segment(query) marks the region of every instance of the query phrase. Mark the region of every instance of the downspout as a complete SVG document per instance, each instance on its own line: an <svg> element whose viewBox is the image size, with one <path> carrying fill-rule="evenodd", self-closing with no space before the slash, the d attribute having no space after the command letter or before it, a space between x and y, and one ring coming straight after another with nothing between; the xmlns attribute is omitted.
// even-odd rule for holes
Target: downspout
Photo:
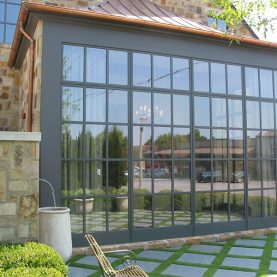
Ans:
<svg viewBox="0 0 277 277"><path fill-rule="evenodd" d="M30 65L29 72L28 99L28 127L28 132L32 132L33 110L33 99L34 79L34 65L35 45L35 41L33 37L25 30L23 26L23 22L20 22L20 31L23 35L30 43Z"/></svg>

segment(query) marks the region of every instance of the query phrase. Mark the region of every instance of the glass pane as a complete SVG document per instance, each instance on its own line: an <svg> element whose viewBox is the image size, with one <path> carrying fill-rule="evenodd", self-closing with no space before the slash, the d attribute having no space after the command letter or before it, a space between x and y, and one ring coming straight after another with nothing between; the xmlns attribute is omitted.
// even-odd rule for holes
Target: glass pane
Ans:
<svg viewBox="0 0 277 277"><path fill-rule="evenodd" d="M106 203L107 203L106 199L100 198L93 198L89 199L86 199L86 230L90 232L101 232L106 231Z"/></svg>
<svg viewBox="0 0 277 277"><path fill-rule="evenodd" d="M262 129L274 129L274 108L273 103L270 103L262 102L261 105L262 124Z"/></svg>
<svg viewBox="0 0 277 277"><path fill-rule="evenodd" d="M128 154L128 127L126 126L117 126L113 125L115 126L109 126L108 133L108 156L111 158L127 158Z"/></svg>
<svg viewBox="0 0 277 277"><path fill-rule="evenodd" d="M71 162L67 162L63 161L62 164L62 195L65 196L82 196L83 194L83 185L82 187L83 181L83 169L82 162L72 161Z"/></svg>
<svg viewBox="0 0 277 277"><path fill-rule="evenodd" d="M213 157L216 158L227 158L228 149L227 146L227 130L223 129L213 129L212 132L213 150Z"/></svg>
<svg viewBox="0 0 277 277"><path fill-rule="evenodd" d="M171 181L172 166L171 161L155 161L154 164L153 172L154 184L154 192L157 193L167 193L172 191L172 179Z"/></svg>
<svg viewBox="0 0 277 277"><path fill-rule="evenodd" d="M82 200L77 198L76 199L69 200L71 199L66 199L62 200L62 203L63 207L67 207L70 208L70 215L71 229L72 233L83 233L83 206L78 203L82 202Z"/></svg>
<svg viewBox="0 0 277 277"><path fill-rule="evenodd" d="M261 69L260 72L260 79L261 93L261 97L273 98L273 75L271 70L267 70Z"/></svg>
<svg viewBox="0 0 277 277"><path fill-rule="evenodd" d="M244 169L244 163L243 161L235 160L231 160L230 162L229 160L230 170L230 188L231 190L240 189L244 189L245 174Z"/></svg>
<svg viewBox="0 0 277 277"><path fill-rule="evenodd" d="M177 58L173 58L172 61L173 65L173 74L172 72L173 78L173 89L185 90L189 90L189 61L186 59Z"/></svg>
<svg viewBox="0 0 277 277"><path fill-rule="evenodd" d="M99 158L105 158L106 148L105 150L106 144L106 127L103 125L86 125L86 153L88 158L94 158L92 159Z"/></svg>
<svg viewBox="0 0 277 277"><path fill-rule="evenodd" d="M195 164L195 177L196 181L195 185L196 187L196 191L210 191L211 189L212 172L211 171L211 161L196 161Z"/></svg>
<svg viewBox="0 0 277 277"><path fill-rule="evenodd" d="M249 218L256 218L261 217L261 198L262 200L261 192L260 190L256 190L254 191L249 191L248 194L248 214Z"/></svg>
<svg viewBox="0 0 277 277"><path fill-rule="evenodd" d="M20 7L19 5L13 5L7 4L6 7L6 22L9 23L16 23L18 18Z"/></svg>
<svg viewBox="0 0 277 277"><path fill-rule="evenodd" d="M109 52L109 83L112 84L123 85L127 85L128 83L128 54L127 52L111 50Z"/></svg>
<svg viewBox="0 0 277 277"><path fill-rule="evenodd" d="M272 190L264 190L263 193L263 217L267 217L276 216L276 189Z"/></svg>
<svg viewBox="0 0 277 277"><path fill-rule="evenodd" d="M242 93L242 79L241 70L241 66L229 65L227 65L228 77L228 93L234 95L241 95Z"/></svg>
<svg viewBox="0 0 277 277"><path fill-rule="evenodd" d="M87 65L86 78L87 82L100 83L106 83L106 50L102 49L92 48L87 48Z"/></svg>
<svg viewBox="0 0 277 277"><path fill-rule="evenodd" d="M190 146L191 140L190 129L188 128L174 128L173 133L174 131L173 141L173 145L174 157L177 158L189 158L190 156Z"/></svg>
<svg viewBox="0 0 277 277"><path fill-rule="evenodd" d="M63 80L72 81L77 81L82 82L83 80L84 60L84 48L82 47L73 46L65 45L63 48Z"/></svg>
<svg viewBox="0 0 277 277"><path fill-rule="evenodd" d="M218 193L213 193L213 222L224 222L228 221L228 192L216 192Z"/></svg>
<svg viewBox="0 0 277 277"><path fill-rule="evenodd" d="M191 224L191 217L190 194L175 194L174 197L174 225L186 225Z"/></svg>
<svg viewBox="0 0 277 277"><path fill-rule="evenodd" d="M136 196L133 197L133 206L134 228L147 228L152 227L152 198L149 193L144 195Z"/></svg>
<svg viewBox="0 0 277 277"><path fill-rule="evenodd" d="M171 84L170 86L170 58L168 57L162 56L158 56L154 55L153 58L153 63L154 83L154 87L161 88L170 88Z"/></svg>
<svg viewBox="0 0 277 277"><path fill-rule="evenodd" d="M191 190L191 179L190 181L191 171L190 166L191 162L189 161L175 160L174 163L173 168L174 184L174 188L175 192L190 192Z"/></svg>
<svg viewBox="0 0 277 277"><path fill-rule="evenodd" d="M154 96L154 108L153 106L154 112L153 110L154 118L154 124L167 124L167 125L171 124L171 95L167 94L163 94L155 93Z"/></svg>
<svg viewBox="0 0 277 277"><path fill-rule="evenodd" d="M277 71L274 71L274 85L275 99L277 96Z"/></svg>
<svg viewBox="0 0 277 277"><path fill-rule="evenodd" d="M86 89L86 121L101 122L105 122L106 120L106 90L102 89Z"/></svg>
<svg viewBox="0 0 277 277"><path fill-rule="evenodd" d="M248 161L248 188L250 189L261 188L261 168L260 161L252 160L254 161Z"/></svg>
<svg viewBox="0 0 277 277"><path fill-rule="evenodd" d="M166 194L164 195L155 195L154 198L154 227L168 227L172 226L172 206L171 195Z"/></svg>
<svg viewBox="0 0 277 277"><path fill-rule="evenodd" d="M229 130L229 157L231 158L242 159L244 156L244 149L243 142L244 144L243 135L243 131L237 130Z"/></svg>
<svg viewBox="0 0 277 277"><path fill-rule="evenodd" d="M195 198L195 207L196 211L195 212L195 220L196 224L198 223L203 224L207 223L211 223L211 194L209 193L196 193Z"/></svg>
<svg viewBox="0 0 277 277"><path fill-rule="evenodd" d="M63 124L62 127L62 143L61 141L62 147L62 158L82 158L83 154L83 129L82 125L72 124Z"/></svg>
<svg viewBox="0 0 277 277"><path fill-rule="evenodd" d="M68 121L83 121L83 90L82 88L72 87L63 87L62 94L62 119Z"/></svg>
<svg viewBox="0 0 277 277"><path fill-rule="evenodd" d="M109 122L122 123L127 123L128 121L128 96L126 91L113 90L109 90L108 92L109 98L109 111L108 109L109 117Z"/></svg>
<svg viewBox="0 0 277 277"><path fill-rule="evenodd" d="M6 24L5 27L6 30L5 35L5 40L4 38L5 43L10 44L13 42L14 35L16 27L16 25L14 25Z"/></svg>
<svg viewBox="0 0 277 277"><path fill-rule="evenodd" d="M4 24L0 24L0 43L3 43L4 41Z"/></svg>
<svg viewBox="0 0 277 277"><path fill-rule="evenodd" d="M229 123L229 127L232 128L243 128L243 116L242 105L242 101L240 100L228 100Z"/></svg>
<svg viewBox="0 0 277 277"><path fill-rule="evenodd" d="M208 129L196 129L194 130L195 138L195 157L198 158L211 158L211 147L210 134L210 130Z"/></svg>
<svg viewBox="0 0 277 277"><path fill-rule="evenodd" d="M263 188L276 188L276 162L274 161L267 161L263 160L262 163L262 168L263 184Z"/></svg>
<svg viewBox="0 0 277 277"><path fill-rule="evenodd" d="M262 154L262 158L275 158L275 136L273 131L264 131L263 133L262 131L262 136L260 136L261 140Z"/></svg>
<svg viewBox="0 0 277 277"><path fill-rule="evenodd" d="M86 165L86 182L85 180L86 188L85 193L87 196L91 195L102 196L100 195L105 195L105 180L106 176L104 171L105 167L105 161L94 161L92 162L87 162Z"/></svg>
<svg viewBox="0 0 277 277"><path fill-rule="evenodd" d="M228 190L228 162L226 161L214 161L213 164L213 171L212 175L213 185L213 190Z"/></svg>
<svg viewBox="0 0 277 277"><path fill-rule="evenodd" d="M260 131L247 131L247 135L248 151L248 158L256 158L260 157L261 153L261 148L260 139L261 135Z"/></svg>
<svg viewBox="0 0 277 277"><path fill-rule="evenodd" d="M211 63L211 88L213 93L226 93L226 79L225 64L213 63Z"/></svg>
<svg viewBox="0 0 277 277"><path fill-rule="evenodd" d="M226 101L225 99L213 98L212 101L212 126L217 127L227 127L227 116L226 105Z"/></svg>
<svg viewBox="0 0 277 277"><path fill-rule="evenodd" d="M209 92L209 66L208 62L194 60L193 63L194 84L194 91L205 92Z"/></svg>
<svg viewBox="0 0 277 277"><path fill-rule="evenodd" d="M3 22L4 22L4 15L5 7L3 3L0 3L0 21Z"/></svg>
<svg viewBox="0 0 277 277"><path fill-rule="evenodd" d="M247 114L247 127L250 128L260 128L260 111L259 102L249 101L246 102Z"/></svg>
<svg viewBox="0 0 277 277"><path fill-rule="evenodd" d="M245 209L244 206L244 192L231 192L230 195L230 221L243 220L244 218Z"/></svg>
<svg viewBox="0 0 277 277"><path fill-rule="evenodd" d="M258 69L254 68L246 67L245 70L245 77L246 95L248 96L252 96L259 97L259 86Z"/></svg>
<svg viewBox="0 0 277 277"><path fill-rule="evenodd" d="M167 127L155 127L154 130L154 154L155 158L171 158L172 156L172 139L171 128Z"/></svg>
<svg viewBox="0 0 277 277"><path fill-rule="evenodd" d="M152 192L152 188L151 175L152 177L151 171L152 167L150 161L145 161L141 160L139 161L133 161L133 193L136 194L147 194Z"/></svg>
<svg viewBox="0 0 277 277"><path fill-rule="evenodd" d="M176 125L190 125L190 105L189 96L179 95L173 95L173 124Z"/></svg>
<svg viewBox="0 0 277 277"><path fill-rule="evenodd" d="M136 159L141 159L150 158L152 157L151 140L152 138L151 133L151 129L152 128L143 126L145 127L134 126L133 129L133 158Z"/></svg>
<svg viewBox="0 0 277 277"><path fill-rule="evenodd" d="M209 98L201 97L194 97L195 109L194 115L195 117L195 125L198 126L210 126L210 105Z"/></svg>
<svg viewBox="0 0 277 277"><path fill-rule="evenodd" d="M113 162L109 162L108 175L108 192L112 194L120 194L127 195L128 193L128 165L127 161L111 161ZM107 172L106 171L105 166L103 169L103 173ZM103 165L104 167L104 162Z"/></svg>
<svg viewBox="0 0 277 277"><path fill-rule="evenodd" d="M134 53L133 56L133 84L134 86L151 87L151 80L152 82L151 73L151 55L147 54L138 53Z"/></svg>
<svg viewBox="0 0 277 277"><path fill-rule="evenodd" d="M126 229L128 229L128 196L116 196L118 197L113 197L108 200L109 213L108 218L109 227L109 231L118 231Z"/></svg>
<svg viewBox="0 0 277 277"><path fill-rule="evenodd" d="M151 124L151 109L152 105L151 104L151 95L150 93L140 92L134 92L133 95L133 121L134 123L145 124Z"/></svg>

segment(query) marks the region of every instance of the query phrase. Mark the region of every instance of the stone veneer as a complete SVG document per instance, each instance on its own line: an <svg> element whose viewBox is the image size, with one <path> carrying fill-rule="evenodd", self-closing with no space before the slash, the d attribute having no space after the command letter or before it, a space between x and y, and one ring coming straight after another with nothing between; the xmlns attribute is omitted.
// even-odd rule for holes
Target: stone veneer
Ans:
<svg viewBox="0 0 277 277"><path fill-rule="evenodd" d="M38 216L37 212L39 201L39 149L40 133L1 132L0 133L0 219L0 240L24 240L37 239L38 235Z"/></svg>

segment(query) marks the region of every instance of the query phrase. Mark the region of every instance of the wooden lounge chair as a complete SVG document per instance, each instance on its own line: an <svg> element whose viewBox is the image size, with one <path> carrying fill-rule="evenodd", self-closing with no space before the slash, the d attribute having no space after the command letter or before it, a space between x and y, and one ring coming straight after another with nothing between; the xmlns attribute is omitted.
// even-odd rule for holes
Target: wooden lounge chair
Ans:
<svg viewBox="0 0 277 277"><path fill-rule="evenodd" d="M98 261L100 267L103 274L103 276L116 277L148 277L148 275L144 272L142 268L136 265L135 266L135 255L132 251L128 250L120 250L105 252L103 252L98 244L92 235L88 234L84 235L88 241L90 246ZM124 253L124 252L128 253L127 255L123 257L123 263L126 267L122 269L117 270L113 269L113 268L105 255L105 254L110 253ZM134 263L133 265L130 264Z"/></svg>

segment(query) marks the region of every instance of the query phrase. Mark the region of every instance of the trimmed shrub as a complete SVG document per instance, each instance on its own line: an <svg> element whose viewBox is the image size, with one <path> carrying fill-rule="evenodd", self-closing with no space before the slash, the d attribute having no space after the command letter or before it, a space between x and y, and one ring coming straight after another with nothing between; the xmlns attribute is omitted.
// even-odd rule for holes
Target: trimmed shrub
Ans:
<svg viewBox="0 0 277 277"><path fill-rule="evenodd" d="M59 271L53 268L41 268L43 267L37 268L31 268L23 267L19 267L17 268L13 268L8 270L3 273L3 277L50 277L48 276L55 277L63 277L64 275Z"/></svg>

